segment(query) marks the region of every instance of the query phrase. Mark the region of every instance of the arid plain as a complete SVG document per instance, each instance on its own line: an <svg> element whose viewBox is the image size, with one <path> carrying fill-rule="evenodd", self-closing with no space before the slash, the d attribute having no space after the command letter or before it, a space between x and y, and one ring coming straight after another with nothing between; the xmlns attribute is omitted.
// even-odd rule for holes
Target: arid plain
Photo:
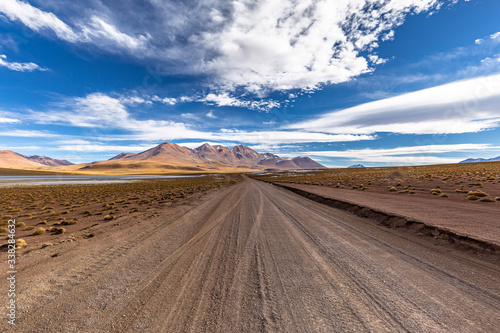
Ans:
<svg viewBox="0 0 500 333"><path fill-rule="evenodd" d="M399 331L468 332L493 331L500 325L500 261L498 257L498 228L495 216L499 210L499 162L405 168L388 168L264 171L251 174L225 174L194 178L144 181L120 184L38 186L16 186L3 189L1 201L2 221L16 218L18 234L26 243L19 246L18 324L14 330L21 332L263 332ZM304 198L307 193L348 204L337 208L331 202ZM379 219L380 211L389 216L389 220ZM432 210L452 215L447 219ZM437 227L428 229L416 225ZM299 188L301 195L292 192Z"/></svg>

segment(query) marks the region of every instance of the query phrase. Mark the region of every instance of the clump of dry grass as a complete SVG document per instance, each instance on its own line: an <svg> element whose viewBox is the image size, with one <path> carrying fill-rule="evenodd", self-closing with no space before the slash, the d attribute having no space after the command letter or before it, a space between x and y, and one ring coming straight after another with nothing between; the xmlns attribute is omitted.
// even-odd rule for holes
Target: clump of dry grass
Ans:
<svg viewBox="0 0 500 333"><path fill-rule="evenodd" d="M478 200L480 202L495 202L495 200L489 197L483 197Z"/></svg>
<svg viewBox="0 0 500 333"><path fill-rule="evenodd" d="M8 228L2 228L4 227L0 228L0 233L4 233L8 232Z"/></svg>
<svg viewBox="0 0 500 333"><path fill-rule="evenodd" d="M66 229L65 228L51 227L49 230L49 231L54 233L55 234L61 234L66 232Z"/></svg>
<svg viewBox="0 0 500 333"><path fill-rule="evenodd" d="M17 222L16 225L16 227L24 227L25 225L25 223L23 222Z"/></svg>
<svg viewBox="0 0 500 333"><path fill-rule="evenodd" d="M449 197L448 194L444 193L442 193L441 192L440 197L443 197L448 198Z"/></svg>
<svg viewBox="0 0 500 333"><path fill-rule="evenodd" d="M468 195L467 198L469 200L477 200L481 198L476 195Z"/></svg>
<svg viewBox="0 0 500 333"><path fill-rule="evenodd" d="M22 239L17 239L15 242L15 249L19 249L27 246L27 243Z"/></svg>
<svg viewBox="0 0 500 333"><path fill-rule="evenodd" d="M390 192L394 192L399 191L394 187L390 187L389 190Z"/></svg>
<svg viewBox="0 0 500 333"><path fill-rule="evenodd" d="M430 193L433 195L437 195L442 194L442 190L441 190L437 188L433 188L435 189L431 189Z"/></svg>
<svg viewBox="0 0 500 333"><path fill-rule="evenodd" d="M114 219L114 216L108 215L107 214L104 218L104 220L110 220Z"/></svg>
<svg viewBox="0 0 500 333"><path fill-rule="evenodd" d="M488 195L488 194L482 191L478 190L476 191L470 191L468 192L468 196L472 196L473 195L479 197L487 197Z"/></svg>
<svg viewBox="0 0 500 333"><path fill-rule="evenodd" d="M39 235L45 234L46 230L45 228L41 227L37 229L33 234L34 236Z"/></svg>
<svg viewBox="0 0 500 333"><path fill-rule="evenodd" d="M32 230L36 227L32 226L27 226L23 229L26 230Z"/></svg>

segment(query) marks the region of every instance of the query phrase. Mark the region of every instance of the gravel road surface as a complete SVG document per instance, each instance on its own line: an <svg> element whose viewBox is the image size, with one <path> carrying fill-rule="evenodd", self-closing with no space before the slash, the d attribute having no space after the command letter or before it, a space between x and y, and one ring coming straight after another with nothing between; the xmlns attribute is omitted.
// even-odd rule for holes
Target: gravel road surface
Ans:
<svg viewBox="0 0 500 333"><path fill-rule="evenodd" d="M189 206L166 209L150 220L124 220L114 227L110 224L92 238L34 251L23 256L18 271L20 295L16 330L9 329L4 315L0 328L4 331L35 332L375 332L497 332L500 326L500 268L498 261L434 244L432 240L395 229L389 229L359 217L308 200L284 189L246 178L242 182L214 193Z"/></svg>

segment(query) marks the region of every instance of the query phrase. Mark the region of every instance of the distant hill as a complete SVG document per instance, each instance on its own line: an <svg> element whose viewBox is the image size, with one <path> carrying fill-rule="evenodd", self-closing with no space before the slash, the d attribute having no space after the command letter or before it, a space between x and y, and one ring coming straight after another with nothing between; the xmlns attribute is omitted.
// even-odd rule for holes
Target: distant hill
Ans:
<svg viewBox="0 0 500 333"><path fill-rule="evenodd" d="M35 162L29 159L22 155L9 150L0 150L0 168L19 169L39 169L44 167L44 165L40 163Z"/></svg>
<svg viewBox="0 0 500 333"><path fill-rule="evenodd" d="M478 158L471 158L464 160L458 163L472 163L483 162L487 162L500 161L500 156L499 156L492 158L488 159Z"/></svg>
<svg viewBox="0 0 500 333"><path fill-rule="evenodd" d="M172 143L166 142L148 150L136 154L130 153L122 153L114 157L107 161L93 163L89 168L95 168L104 165L110 165L119 161L131 163L134 162L136 167L141 167L137 162L169 165L173 167L208 169L240 168L259 169L316 169L325 168L324 166L307 157L297 157L290 159L282 158L271 153L260 153L244 145L238 145L230 148L220 145L211 145L206 143L196 148L192 149Z"/></svg>
<svg viewBox="0 0 500 333"><path fill-rule="evenodd" d="M347 168L365 168L365 166L361 164L355 164L357 165L352 165Z"/></svg>
<svg viewBox="0 0 500 333"><path fill-rule="evenodd" d="M49 166L64 166L73 165L75 164L66 160L61 160L50 158L51 157L37 155L27 156L22 155L23 157L34 162Z"/></svg>

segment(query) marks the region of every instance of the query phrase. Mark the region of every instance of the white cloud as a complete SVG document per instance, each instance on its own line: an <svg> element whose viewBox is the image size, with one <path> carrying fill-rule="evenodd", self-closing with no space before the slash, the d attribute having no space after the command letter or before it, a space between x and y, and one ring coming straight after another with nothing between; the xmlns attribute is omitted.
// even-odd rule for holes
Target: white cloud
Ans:
<svg viewBox="0 0 500 333"><path fill-rule="evenodd" d="M500 110L498 106L500 102L500 75L487 76L451 83L406 94L360 105L350 108L325 114L316 119L290 125L286 128L328 133L363 134L371 134L379 132L387 132L407 134L442 134L478 132L500 126Z"/></svg>
<svg viewBox="0 0 500 333"><path fill-rule="evenodd" d="M280 107L280 103L276 101L272 100L264 100L254 101L242 100L238 98L231 96L227 92L223 92L218 94L210 93L204 97L196 99L196 101L205 103L209 105L215 105L221 107L226 106L243 107L256 110L260 110L267 111L276 108Z"/></svg>
<svg viewBox="0 0 500 333"><path fill-rule="evenodd" d="M122 151L131 152L141 152L151 148L151 145L107 145L96 143L82 143L80 144L75 144L61 145L54 149L56 150L65 151L79 152L83 153L90 152L124 152Z"/></svg>
<svg viewBox="0 0 500 333"><path fill-rule="evenodd" d="M108 52L124 52L147 64L160 64L161 72L173 74L184 74L201 75L208 78L206 84L218 91L233 91L241 87L262 97L267 91L296 89L313 90L324 84L345 82L363 73L373 71L373 67L385 62L374 53L379 43L394 38L394 28L402 24L407 14L439 9L440 0L303 0L269 0L265 1L225 0L180 2L172 0L150 1L147 6L138 5L138 0L123 2L81 0L71 6L56 6L58 15L37 8L19 0L1 0L0 10L10 21L19 21L36 32L50 32L62 40L72 43L91 43ZM219 96L213 103L237 103ZM55 9L41 1L40 6ZM267 106L250 104L258 108Z"/></svg>
<svg viewBox="0 0 500 333"><path fill-rule="evenodd" d="M0 12L7 16L11 21L19 21L34 31L50 30L55 33L58 38L71 42L76 42L79 38L77 34L71 28L52 13L45 12L38 9L25 2L17 0L2 0L0 3Z"/></svg>
<svg viewBox="0 0 500 333"><path fill-rule="evenodd" d="M30 137L51 138L55 138L60 137L63 135L55 134L50 132L42 131L31 130L27 130L11 129L13 130L8 130L0 131L0 137Z"/></svg>
<svg viewBox="0 0 500 333"><path fill-rule="evenodd" d="M203 69L216 73L222 82L230 87L243 86L252 91L264 89L281 90L298 89L316 89L320 84L343 82L371 70L366 59L360 55L360 51L370 51L378 47L377 40L392 38L393 28L403 23L405 16L410 12L418 13L435 7L439 1L431 0L384 1L351 0L347 1L302 1L282 0L258 2L250 2L243 0L232 1L232 20L226 22L222 29L204 32L192 38L193 42L203 47Z"/></svg>
<svg viewBox="0 0 500 333"><path fill-rule="evenodd" d="M180 115L182 116L181 117L185 119L195 120L199 120L200 118L196 115L192 113L184 113Z"/></svg>
<svg viewBox="0 0 500 333"><path fill-rule="evenodd" d="M26 63L13 62L9 62L6 60L6 56L2 54L0 54L0 67L5 67L8 69L21 72L43 71L47 71L48 69L41 67L38 65L32 62Z"/></svg>
<svg viewBox="0 0 500 333"><path fill-rule="evenodd" d="M4 14L10 21L19 21L34 31L42 33L49 31L55 34L58 38L71 43L94 43L106 50L114 52L116 48L132 51L145 48L150 38L148 34L133 37L120 31L103 17L99 17L95 15L82 19L80 18L76 19L72 27L63 21L54 14L49 12L43 11L25 2L17 0L2 0L0 3L0 14Z"/></svg>
<svg viewBox="0 0 500 333"><path fill-rule="evenodd" d="M0 124L10 124L21 123L21 120L17 119L10 118L0 117Z"/></svg>
<svg viewBox="0 0 500 333"><path fill-rule="evenodd" d="M212 119L216 119L217 117L214 113L212 109L211 111L209 111L206 115L206 117Z"/></svg>
<svg viewBox="0 0 500 333"><path fill-rule="evenodd" d="M314 142L342 142L366 140L372 140L377 137L370 135L334 134L320 133L302 130L295 131L291 130L265 131L245 131L226 129L222 129L216 132L206 132L194 130L187 124L179 122L160 120L139 120L132 117L127 108L119 98L114 98L101 93L94 93L82 98L73 98L59 104L61 109L43 112L33 112L25 117L40 124L58 124L99 129L103 132L117 130L126 131L126 135L104 135L95 139L103 141L132 140L140 140L153 142L174 140L191 139L215 141L228 141L258 144L276 144ZM183 117L189 119L197 118L195 114L185 113Z"/></svg>
<svg viewBox="0 0 500 333"><path fill-rule="evenodd" d="M303 153L308 156L332 157L341 158L346 158L355 161L362 162L383 163L412 165L427 164L450 163L456 163L464 159L462 158L435 156L437 154L464 152L476 152L482 150L498 150L500 147L489 144L452 144L448 145L434 145L418 146L400 147L388 149L356 149L340 151L313 151Z"/></svg>

